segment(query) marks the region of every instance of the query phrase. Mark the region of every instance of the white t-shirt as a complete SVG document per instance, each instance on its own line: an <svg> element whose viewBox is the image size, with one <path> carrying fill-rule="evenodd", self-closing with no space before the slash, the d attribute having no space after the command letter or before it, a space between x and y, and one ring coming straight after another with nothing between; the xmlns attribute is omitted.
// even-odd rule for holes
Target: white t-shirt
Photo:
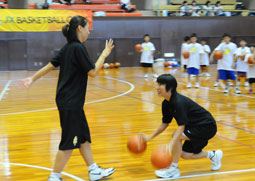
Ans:
<svg viewBox="0 0 255 181"><path fill-rule="evenodd" d="M152 51L155 51L156 50L154 45L152 44L154 43L148 42L149 43L144 42L143 44L142 42L142 50L141 61L139 62L144 63L153 63L154 61L153 55L151 55Z"/></svg>
<svg viewBox="0 0 255 181"><path fill-rule="evenodd" d="M201 65L205 65L208 66L209 64L209 53L211 53L211 49L210 49L209 45L202 45L203 51L202 60Z"/></svg>
<svg viewBox="0 0 255 181"><path fill-rule="evenodd" d="M187 65L188 59L185 59L183 56L183 52L185 51L189 51L188 48L189 44L187 43L182 43L181 50L181 64L183 65Z"/></svg>
<svg viewBox="0 0 255 181"><path fill-rule="evenodd" d="M250 66L239 57L237 59L237 71L242 72L247 72L248 70L248 66ZM238 56L239 56L243 54L244 53L248 54L250 53L250 49L247 47L241 48L243 47L239 47L236 51L235 53L237 57Z"/></svg>
<svg viewBox="0 0 255 181"><path fill-rule="evenodd" d="M247 79L248 78L255 78L255 64L251 65L248 65ZM247 62L249 57L254 55L250 53L246 55L245 58L244 62Z"/></svg>
<svg viewBox="0 0 255 181"><path fill-rule="evenodd" d="M188 6L181 6L180 9L180 16L184 16L187 11L189 8Z"/></svg>
<svg viewBox="0 0 255 181"><path fill-rule="evenodd" d="M189 68L194 67L192 68L200 69L200 54L203 54L203 48L201 44L197 43L190 43L188 46L188 50L190 54L190 56L188 60L188 64L187 67Z"/></svg>
<svg viewBox="0 0 255 181"><path fill-rule="evenodd" d="M227 44L227 42L226 44L225 42L220 44L214 49L217 51L223 51L223 58L219 60L218 61L218 67L217 65L218 70L228 70L232 71L233 69L232 67L234 59L234 55L236 51L237 47L237 45L236 44L231 42Z"/></svg>

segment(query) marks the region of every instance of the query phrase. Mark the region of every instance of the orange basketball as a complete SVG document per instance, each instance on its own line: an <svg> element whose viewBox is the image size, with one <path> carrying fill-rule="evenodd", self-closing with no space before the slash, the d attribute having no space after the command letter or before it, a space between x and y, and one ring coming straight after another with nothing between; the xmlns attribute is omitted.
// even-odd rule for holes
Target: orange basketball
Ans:
<svg viewBox="0 0 255 181"><path fill-rule="evenodd" d="M110 63L110 68L115 68L115 67L114 63Z"/></svg>
<svg viewBox="0 0 255 181"><path fill-rule="evenodd" d="M166 61L164 63L164 67L166 67L170 66L170 63Z"/></svg>
<svg viewBox="0 0 255 181"><path fill-rule="evenodd" d="M167 145L163 145L159 147L152 152L151 161L152 165L157 168L160 169L166 168L170 166L172 162L172 159L170 151L167 149Z"/></svg>
<svg viewBox="0 0 255 181"><path fill-rule="evenodd" d="M142 49L142 45L140 44L136 44L135 48L137 52L140 52Z"/></svg>
<svg viewBox="0 0 255 181"><path fill-rule="evenodd" d="M119 68L121 64L119 62L115 62L114 66L115 64L115 68Z"/></svg>
<svg viewBox="0 0 255 181"><path fill-rule="evenodd" d="M183 57L186 59L187 59L191 56L190 55L189 51L184 51L183 53Z"/></svg>
<svg viewBox="0 0 255 181"><path fill-rule="evenodd" d="M218 60L223 58L223 52L221 51L215 51L214 55L215 59L217 59Z"/></svg>
<svg viewBox="0 0 255 181"><path fill-rule="evenodd" d="M128 141L127 146L130 152L131 151L133 153L138 154L144 152L146 150L147 144L142 137L143 136L137 135L133 135L135 136L130 137Z"/></svg>
<svg viewBox="0 0 255 181"><path fill-rule="evenodd" d="M244 62L245 58L245 55L241 55L243 56L240 56L241 60L243 60Z"/></svg>
<svg viewBox="0 0 255 181"><path fill-rule="evenodd" d="M255 63L254 60L254 56L249 56L247 62L249 64L254 64Z"/></svg>

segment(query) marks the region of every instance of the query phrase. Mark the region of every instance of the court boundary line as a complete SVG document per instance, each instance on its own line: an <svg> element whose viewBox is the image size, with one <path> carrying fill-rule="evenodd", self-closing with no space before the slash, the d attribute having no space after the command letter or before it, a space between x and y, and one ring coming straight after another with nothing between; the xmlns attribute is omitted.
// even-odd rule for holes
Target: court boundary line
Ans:
<svg viewBox="0 0 255 181"><path fill-rule="evenodd" d="M127 91L123 93L120 93L117 95L106 98L93 101L87 102L84 104L89 104L101 102L117 98L118 97L124 96L124 95L128 94L134 90L135 88L134 84L133 84L130 82L123 80L110 77L104 76L104 78L108 78L107 79L119 81L127 84L130 86L130 89ZM57 110L57 107L53 107L55 108L50 108L42 109L27 111L18 112L10 113L4 113L0 114L0 116L14 115L18 114L22 114L36 112L40 112L53 110Z"/></svg>
<svg viewBox="0 0 255 181"><path fill-rule="evenodd" d="M8 90L10 90L9 87L12 81L13 80L9 80L6 84L2 91L0 95L0 101L1 101L3 97Z"/></svg>
<svg viewBox="0 0 255 181"><path fill-rule="evenodd" d="M198 174L194 175L180 176L180 177L173 179L175 178L165 178L159 179L143 180L144 181L159 181L174 180L186 178L202 177L204 176L219 175L233 173L249 172L255 171L255 168L253 168L251 169L235 170L230 171L216 172L212 173Z"/></svg>
<svg viewBox="0 0 255 181"><path fill-rule="evenodd" d="M45 167L34 165L25 164L17 163L4 162L0 162L0 164L4 165L8 165L21 166L25 167L34 168L40 169L42 170L53 171L53 169ZM70 174L66 172L61 172L61 174L66 176L70 178L72 178L78 181L86 181L74 175Z"/></svg>

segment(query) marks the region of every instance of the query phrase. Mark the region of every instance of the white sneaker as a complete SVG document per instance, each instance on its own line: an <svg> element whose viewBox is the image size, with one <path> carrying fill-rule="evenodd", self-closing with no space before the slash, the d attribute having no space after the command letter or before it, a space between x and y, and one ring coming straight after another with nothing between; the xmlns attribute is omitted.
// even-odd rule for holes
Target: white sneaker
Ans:
<svg viewBox="0 0 255 181"><path fill-rule="evenodd" d="M244 87L248 87L249 85L250 84L246 81L244 85L246 86Z"/></svg>
<svg viewBox="0 0 255 181"><path fill-rule="evenodd" d="M224 93L229 93L229 88L228 87L224 89Z"/></svg>
<svg viewBox="0 0 255 181"><path fill-rule="evenodd" d="M187 85L187 88L191 88L192 86L191 82L190 84L189 82Z"/></svg>
<svg viewBox="0 0 255 181"><path fill-rule="evenodd" d="M48 179L48 181L63 181L63 179L62 178L54 177L50 176Z"/></svg>
<svg viewBox="0 0 255 181"><path fill-rule="evenodd" d="M230 81L228 81L228 84L229 86L233 86L233 83Z"/></svg>
<svg viewBox="0 0 255 181"><path fill-rule="evenodd" d="M153 77L156 78L159 76L157 74L153 74Z"/></svg>
<svg viewBox="0 0 255 181"><path fill-rule="evenodd" d="M199 82L198 84L197 82L195 85L195 88L199 88L200 86Z"/></svg>
<svg viewBox="0 0 255 181"><path fill-rule="evenodd" d="M218 87L219 86L219 82L216 81L214 84L214 87Z"/></svg>
<svg viewBox="0 0 255 181"><path fill-rule="evenodd" d="M222 158L223 156L223 152L220 150L216 150L215 153L214 157L211 158L212 164L211 170L215 171L220 169L222 164L221 163Z"/></svg>
<svg viewBox="0 0 255 181"><path fill-rule="evenodd" d="M113 174L115 170L112 168L105 169L98 167L96 169L89 171L89 180L92 181L96 181L103 178L107 177Z"/></svg>
<svg viewBox="0 0 255 181"><path fill-rule="evenodd" d="M208 73L206 73L206 77L210 77L211 75Z"/></svg>
<svg viewBox="0 0 255 181"><path fill-rule="evenodd" d="M148 74L146 74L145 73L144 78L148 78Z"/></svg>
<svg viewBox="0 0 255 181"><path fill-rule="evenodd" d="M236 85L239 86L241 85L240 81L237 81Z"/></svg>
<svg viewBox="0 0 255 181"><path fill-rule="evenodd" d="M155 173L157 177L164 178L176 178L180 177L180 172L178 168L173 167L169 166L171 167L159 170L156 170Z"/></svg>
<svg viewBox="0 0 255 181"><path fill-rule="evenodd" d="M237 86L235 89L235 93L238 94L242 93L241 92Z"/></svg>

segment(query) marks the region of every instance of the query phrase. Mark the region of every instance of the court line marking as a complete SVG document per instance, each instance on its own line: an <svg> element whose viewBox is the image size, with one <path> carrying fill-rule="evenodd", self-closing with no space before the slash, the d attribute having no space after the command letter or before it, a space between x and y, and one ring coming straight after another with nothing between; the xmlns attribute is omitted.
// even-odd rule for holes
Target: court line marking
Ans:
<svg viewBox="0 0 255 181"><path fill-rule="evenodd" d="M3 97L7 90L8 92L9 88L8 88L10 85L12 81L13 80L9 80L6 84L0 95L0 101L1 101Z"/></svg>
<svg viewBox="0 0 255 181"><path fill-rule="evenodd" d="M87 102L84 104L88 104L101 102L105 101L119 97L123 96L130 93L131 92L135 89L135 88L134 84L130 83L130 82L119 79L109 77L105 76L105 78L118 81L128 84L130 87L131 88L127 91L123 93L119 94L118 95L106 98L94 101ZM48 111L52 110L56 110L57 108L55 107L53 108L41 109L37 110L25 111L21 112L7 113L0 114L0 116L12 115L19 114L29 113L36 112Z"/></svg>
<svg viewBox="0 0 255 181"><path fill-rule="evenodd" d="M33 165L26 164L16 163L0 162L0 164L5 165L11 165L20 166L34 168L45 170L50 171L54 170L53 169L45 167L44 167ZM69 177L74 179L78 181L86 181L74 175L70 174L66 172L61 172L61 174Z"/></svg>
<svg viewBox="0 0 255 181"><path fill-rule="evenodd" d="M160 181L171 180L175 180L185 178L203 177L204 176L218 175L227 174L235 173L248 172L255 171L255 168L251 169L237 170L228 171L220 172L209 173L201 174L193 175L181 176L177 178L173 179L174 178L163 179L165 178L161 179L157 179L145 180L143 181Z"/></svg>

